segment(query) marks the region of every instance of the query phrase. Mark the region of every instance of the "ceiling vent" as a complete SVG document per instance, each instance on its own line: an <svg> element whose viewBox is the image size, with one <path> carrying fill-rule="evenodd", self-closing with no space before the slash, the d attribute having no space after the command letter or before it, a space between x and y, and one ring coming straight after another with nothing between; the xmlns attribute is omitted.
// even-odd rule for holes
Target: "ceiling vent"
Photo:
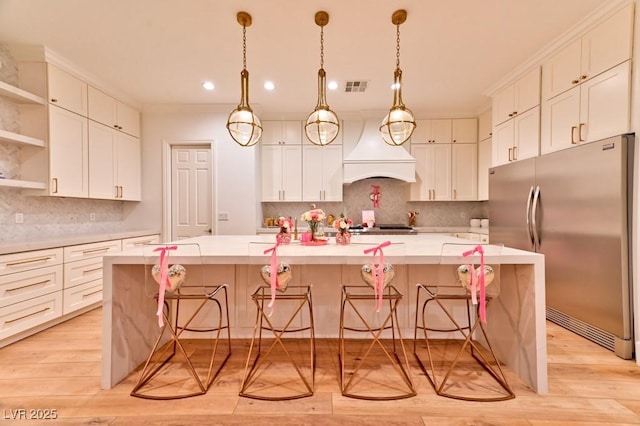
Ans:
<svg viewBox="0 0 640 426"><path fill-rule="evenodd" d="M360 93L365 92L366 88L367 88L368 82L366 81L347 81L345 85L345 92L348 93Z"/></svg>

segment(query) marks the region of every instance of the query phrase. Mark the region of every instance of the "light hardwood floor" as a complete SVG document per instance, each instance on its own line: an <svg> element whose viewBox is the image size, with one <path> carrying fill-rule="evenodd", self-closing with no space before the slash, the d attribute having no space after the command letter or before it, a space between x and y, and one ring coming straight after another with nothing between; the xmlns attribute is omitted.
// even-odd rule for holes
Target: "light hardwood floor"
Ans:
<svg viewBox="0 0 640 426"><path fill-rule="evenodd" d="M550 394L538 396L507 371L510 382L516 394L516 399L502 402L465 402L437 396L411 357L411 372L418 393L416 397L395 401L366 401L343 397L340 393L338 378L337 341L319 339L315 391L314 396L290 401L261 401L238 396L247 352L247 341L234 341L233 355L220 376L206 395L179 400L157 401L133 398L129 394L139 374L135 372L112 390L100 390L101 358L101 308L90 312L0 350L0 423L12 424L11 418L24 409L29 417L29 410L56 410L58 420L43 420L42 424L60 424L167 425L197 424L342 425L428 425L561 425L640 424L640 368L632 361L621 360L610 352L551 323L547 323Z"/></svg>

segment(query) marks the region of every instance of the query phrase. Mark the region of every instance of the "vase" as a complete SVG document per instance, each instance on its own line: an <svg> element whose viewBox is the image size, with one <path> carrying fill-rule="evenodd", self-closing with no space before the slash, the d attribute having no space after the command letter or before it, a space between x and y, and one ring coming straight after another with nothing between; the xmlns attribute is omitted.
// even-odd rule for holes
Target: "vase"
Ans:
<svg viewBox="0 0 640 426"><path fill-rule="evenodd" d="M287 231L281 231L277 234L276 238L280 241L280 244L289 244L291 241L291 233Z"/></svg>
<svg viewBox="0 0 640 426"><path fill-rule="evenodd" d="M336 243L339 245L346 245L350 244L351 234L348 232L343 232L345 233L338 232L335 237L336 239Z"/></svg>

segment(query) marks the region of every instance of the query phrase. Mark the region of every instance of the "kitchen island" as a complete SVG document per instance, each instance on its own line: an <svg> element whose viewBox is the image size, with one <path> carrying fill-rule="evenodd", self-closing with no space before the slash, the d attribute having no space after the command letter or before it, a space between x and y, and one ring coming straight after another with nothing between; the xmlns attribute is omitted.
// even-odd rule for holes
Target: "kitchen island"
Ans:
<svg viewBox="0 0 640 426"><path fill-rule="evenodd" d="M384 249L386 262L394 263L396 270L395 286L405 296L400 306L400 324L405 340L412 338L415 312L416 283L430 283L444 276L449 277L459 260L440 255L443 243L471 243L468 241L443 235L379 236L353 236L351 245L339 246L332 240L325 246L302 246L298 241L278 247L278 259L292 264L295 284L312 285L316 334L317 338L338 338L341 284L361 285L360 266L372 260L371 254L364 254L363 250L387 241L394 243ZM489 305L487 329L498 357L528 385L539 393L547 393L544 255L504 247L498 255L486 255L485 263L499 266L500 295ZM158 332L155 302L144 277L145 259L141 248L104 257L103 348L102 388L109 389L121 381L144 361ZM250 295L262 282L259 272L261 266L268 263L268 256L262 252L275 244L273 235L252 236L206 236L182 240L178 243L196 243L200 246L202 265L196 266L206 271L209 285L228 283L232 338L250 338L253 331L255 311ZM172 259L179 262L189 269L189 258Z"/></svg>

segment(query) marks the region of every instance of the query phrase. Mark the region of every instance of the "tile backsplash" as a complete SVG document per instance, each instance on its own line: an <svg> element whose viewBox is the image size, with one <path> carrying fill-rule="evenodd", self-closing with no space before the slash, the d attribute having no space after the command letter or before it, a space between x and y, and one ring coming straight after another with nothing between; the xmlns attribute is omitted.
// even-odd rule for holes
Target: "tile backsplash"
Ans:
<svg viewBox="0 0 640 426"><path fill-rule="evenodd" d="M435 202L409 201L410 184L396 179L386 178L371 178L345 185L343 189L343 202L316 202L317 207L322 209L328 214L332 214L337 217L342 213L352 218L356 223L361 223L361 210L374 210L377 223L397 223L408 224L408 211L415 211L419 212L416 222L416 226L468 226L470 218L488 218L488 203L476 201ZM311 203L297 202L273 202L261 204L263 217L274 217L281 216L299 218L300 214L309 209ZM374 208L370 196L372 192L372 185L378 185L380 189L379 208Z"/></svg>

